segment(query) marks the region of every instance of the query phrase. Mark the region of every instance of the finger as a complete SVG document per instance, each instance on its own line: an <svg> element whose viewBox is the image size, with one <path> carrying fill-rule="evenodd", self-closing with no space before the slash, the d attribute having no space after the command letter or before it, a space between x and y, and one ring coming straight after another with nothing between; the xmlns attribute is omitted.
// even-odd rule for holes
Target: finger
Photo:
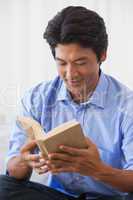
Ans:
<svg viewBox="0 0 133 200"><path fill-rule="evenodd" d="M88 146L89 147L95 144L87 137L85 137L86 142Z"/></svg>
<svg viewBox="0 0 133 200"><path fill-rule="evenodd" d="M39 161L40 163L44 163L43 162L45 163L48 159L45 159L41 157L40 158ZM40 156L40 153L39 155Z"/></svg>
<svg viewBox="0 0 133 200"><path fill-rule="evenodd" d="M33 165L34 168L39 168L44 166L45 164L46 166L46 161L44 162L34 162Z"/></svg>
<svg viewBox="0 0 133 200"><path fill-rule="evenodd" d="M28 154L24 156L24 160L27 161L38 161L39 163L40 156L37 154Z"/></svg>
<svg viewBox="0 0 133 200"><path fill-rule="evenodd" d="M21 148L20 152L23 153L27 151L29 152L30 151L34 150L37 145L35 140L32 141L26 144Z"/></svg>
<svg viewBox="0 0 133 200"><path fill-rule="evenodd" d="M33 169L37 169L43 166L39 166L40 163L33 161L29 161L28 163L30 167L35 168Z"/></svg>
<svg viewBox="0 0 133 200"><path fill-rule="evenodd" d="M62 145L58 148L60 148L61 151L62 149L62 151L74 156L82 156L83 155L85 151L83 151L87 149L80 149L66 146Z"/></svg>
<svg viewBox="0 0 133 200"><path fill-rule="evenodd" d="M70 172L74 173L77 172L75 168L70 166L68 167L63 167L49 170L52 172L50 173L56 174L64 172Z"/></svg>
<svg viewBox="0 0 133 200"><path fill-rule="evenodd" d="M47 163L46 163L49 169L49 170L53 170L58 169L64 167L76 167L75 162L72 164L73 163L71 162L72 163L63 161L59 160L55 160L57 161L53 160L51 161L47 161Z"/></svg>
<svg viewBox="0 0 133 200"><path fill-rule="evenodd" d="M61 160L65 161L72 162L74 161L74 157L71 156L71 155L64 153L51 153L53 154L49 154L48 157L50 160Z"/></svg>
<svg viewBox="0 0 133 200"><path fill-rule="evenodd" d="M41 152L39 152L40 158L45 159L47 159L48 158L46 154L44 154Z"/></svg>
<svg viewBox="0 0 133 200"><path fill-rule="evenodd" d="M45 173L49 171L48 167L46 165L40 168L34 168L34 169L38 174L42 174Z"/></svg>

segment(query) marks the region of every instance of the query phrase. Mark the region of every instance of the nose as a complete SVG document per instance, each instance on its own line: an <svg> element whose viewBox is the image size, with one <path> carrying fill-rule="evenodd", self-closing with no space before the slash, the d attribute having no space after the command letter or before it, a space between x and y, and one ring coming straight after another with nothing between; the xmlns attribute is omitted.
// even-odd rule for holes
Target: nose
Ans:
<svg viewBox="0 0 133 200"><path fill-rule="evenodd" d="M66 78L69 79L74 79L76 76L77 78L78 72L76 68L76 67L71 64L68 64L66 68L66 72L65 70L66 74Z"/></svg>

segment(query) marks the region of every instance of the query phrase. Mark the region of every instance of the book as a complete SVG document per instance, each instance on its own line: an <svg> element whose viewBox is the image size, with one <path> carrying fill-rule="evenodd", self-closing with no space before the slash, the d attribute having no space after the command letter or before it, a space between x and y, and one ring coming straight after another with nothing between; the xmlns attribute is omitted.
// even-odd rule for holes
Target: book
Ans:
<svg viewBox="0 0 133 200"><path fill-rule="evenodd" d="M59 145L64 145L77 148L88 148L84 134L80 125L80 123L75 120L73 120L63 123L60 125L54 128L50 131L46 133L45 132L39 123L35 120L29 117L18 117L17 120L21 126L27 133L29 140L36 140L38 146L42 154L47 157L48 155L48 153L57 152L61 152L60 148L59 150Z"/></svg>

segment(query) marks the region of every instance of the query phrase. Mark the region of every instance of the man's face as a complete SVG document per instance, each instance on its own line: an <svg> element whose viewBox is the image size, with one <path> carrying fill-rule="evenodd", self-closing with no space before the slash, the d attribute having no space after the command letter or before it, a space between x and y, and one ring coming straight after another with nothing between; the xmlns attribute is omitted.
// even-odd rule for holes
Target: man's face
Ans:
<svg viewBox="0 0 133 200"><path fill-rule="evenodd" d="M70 44L58 44L56 48L55 49L55 58L59 75L64 81L68 90L69 90L72 95L77 95L75 94L82 93L91 92L95 87L97 83L99 76L99 63L97 59L96 55L92 49L88 48L84 48L79 45L79 44L72 43ZM105 55L102 59L102 61L105 60Z"/></svg>

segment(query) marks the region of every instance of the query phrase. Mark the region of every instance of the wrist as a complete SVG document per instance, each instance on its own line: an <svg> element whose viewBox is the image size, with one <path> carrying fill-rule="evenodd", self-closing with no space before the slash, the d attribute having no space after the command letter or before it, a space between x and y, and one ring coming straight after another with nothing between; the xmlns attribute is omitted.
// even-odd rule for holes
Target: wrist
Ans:
<svg viewBox="0 0 133 200"><path fill-rule="evenodd" d="M93 178L96 180L100 181L104 181L110 177L114 176L116 173L114 169L115 168L113 168L110 166L109 166L106 164L102 162L101 162L98 167L97 171L94 173Z"/></svg>

